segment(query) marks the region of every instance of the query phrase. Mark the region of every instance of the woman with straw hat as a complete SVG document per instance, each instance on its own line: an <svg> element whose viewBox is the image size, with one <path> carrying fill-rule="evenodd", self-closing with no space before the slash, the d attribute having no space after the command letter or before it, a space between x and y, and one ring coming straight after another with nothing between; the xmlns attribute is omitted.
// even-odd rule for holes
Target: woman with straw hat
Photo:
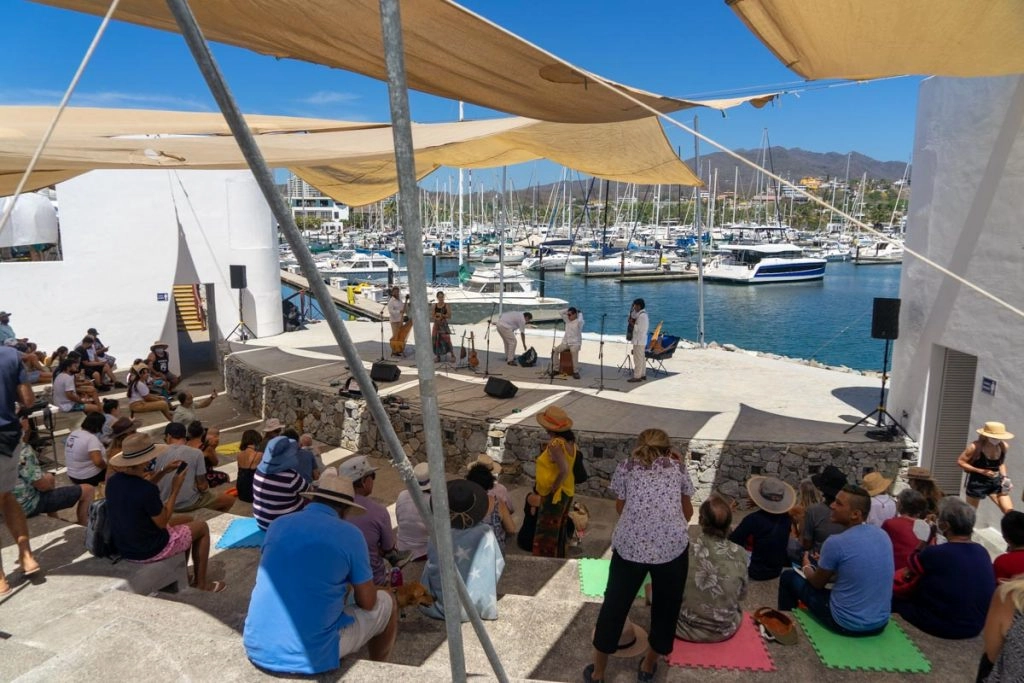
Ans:
<svg viewBox="0 0 1024 683"><path fill-rule="evenodd" d="M965 491L967 501L972 507L977 508L981 500L987 497L997 504L1004 514L1014 508L1009 495L1012 485L1006 473L1006 456L1008 449L1007 441L1014 439L1014 434L1007 431L1002 422L989 421L981 428L977 429L978 439L968 445L958 458L958 465L968 474Z"/></svg>
<svg viewBox="0 0 1024 683"><path fill-rule="evenodd" d="M885 477L877 471L873 471L864 475L862 479L862 486L868 493L871 498L871 510L866 522L881 527L884 521L895 517L897 512L895 499L887 492L894 479Z"/></svg>
<svg viewBox="0 0 1024 683"><path fill-rule="evenodd" d="M536 416L538 424L546 430L549 440L536 460L535 491L527 496L527 505L537 509L537 519L533 542L532 554L536 556L565 558L568 537L566 523L574 494L574 484L573 467L577 454L575 434L572 430L573 421L562 408L552 405Z"/></svg>

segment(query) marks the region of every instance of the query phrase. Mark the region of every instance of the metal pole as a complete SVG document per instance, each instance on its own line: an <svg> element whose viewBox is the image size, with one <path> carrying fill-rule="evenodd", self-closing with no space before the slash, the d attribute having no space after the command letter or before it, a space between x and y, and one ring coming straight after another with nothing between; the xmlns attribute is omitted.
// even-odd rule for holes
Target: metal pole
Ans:
<svg viewBox="0 0 1024 683"><path fill-rule="evenodd" d="M704 281L701 218L700 186L695 186L695 216L694 221L697 237L698 281L698 302L697 341L699 347L704 348L705 344L704 313ZM694 143L695 152L694 167L700 173L700 139L695 136ZM694 131L698 130L698 118L695 114L693 123Z"/></svg>
<svg viewBox="0 0 1024 683"><path fill-rule="evenodd" d="M463 194L463 169L460 167L458 171L458 210L459 214L458 221L458 263L461 276L461 267L463 264L463 251L462 251L464 235L463 206L464 201ZM464 103L459 100L459 121L464 121Z"/></svg>
<svg viewBox="0 0 1024 683"><path fill-rule="evenodd" d="M502 173L501 216L499 246L498 252L499 256L499 300L498 311L499 319L503 311L504 287L504 245L508 226L507 199L506 195L507 189L507 166L502 166Z"/></svg>
<svg viewBox="0 0 1024 683"><path fill-rule="evenodd" d="M328 324L357 382L364 387L372 387L372 382L317 270L308 247L303 241L289 209L278 192L272 175L216 64L186 0L165 0L179 27L251 170L294 253ZM430 380L424 387L424 424L428 442L428 459L432 449L438 457L431 468L434 509L443 514L442 524L435 523L431 529L441 558L442 581L455 577L454 593L459 596L499 680L508 681L460 576L454 570L446 488L443 471L443 457L440 453L440 434L432 363L418 358L419 374L428 374ZM368 409L422 517L429 518L430 513L399 439L377 392L369 391L365 393ZM421 239L414 204L411 212L416 229L415 267L410 269L411 285L419 295L413 308L421 308L426 299ZM464 681L465 677L460 626L457 614L445 621L455 623L456 639L449 638L449 649L458 651L458 666L452 665L453 680ZM423 315L413 315L418 338L430 338L427 322ZM428 399L432 399L433 423L428 420L427 407ZM406 141L411 144L409 120L405 118ZM424 346L419 356L427 357L431 352ZM387 29L387 21L382 8L382 23ZM452 586L442 583L443 590L452 590ZM407 235L413 223L405 222ZM396 6L393 22L398 22ZM405 161L411 161L411 150Z"/></svg>

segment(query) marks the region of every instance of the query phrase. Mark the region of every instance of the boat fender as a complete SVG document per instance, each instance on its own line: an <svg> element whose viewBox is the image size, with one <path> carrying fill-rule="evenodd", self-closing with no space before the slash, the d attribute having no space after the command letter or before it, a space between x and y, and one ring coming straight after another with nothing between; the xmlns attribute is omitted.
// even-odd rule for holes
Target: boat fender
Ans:
<svg viewBox="0 0 1024 683"><path fill-rule="evenodd" d="M747 266L748 270L753 270L753 264L748 264Z"/></svg>

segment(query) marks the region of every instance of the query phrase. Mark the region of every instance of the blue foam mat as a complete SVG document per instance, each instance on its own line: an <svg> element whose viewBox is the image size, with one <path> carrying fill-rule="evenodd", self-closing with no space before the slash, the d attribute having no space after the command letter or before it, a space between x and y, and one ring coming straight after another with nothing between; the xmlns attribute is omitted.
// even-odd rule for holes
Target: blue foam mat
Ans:
<svg viewBox="0 0 1024 683"><path fill-rule="evenodd" d="M216 548L222 549L256 547L260 547L265 537L265 532L259 528L254 518L236 519L230 524L216 544Z"/></svg>

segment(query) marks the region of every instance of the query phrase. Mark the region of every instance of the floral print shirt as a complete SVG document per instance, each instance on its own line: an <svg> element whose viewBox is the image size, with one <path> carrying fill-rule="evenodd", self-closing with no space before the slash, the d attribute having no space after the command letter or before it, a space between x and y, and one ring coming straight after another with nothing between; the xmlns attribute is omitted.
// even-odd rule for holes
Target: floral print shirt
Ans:
<svg viewBox="0 0 1024 683"><path fill-rule="evenodd" d="M612 545L621 557L632 562L651 564L663 564L677 557L686 550L688 542L687 523L682 511L682 496L692 496L695 488L683 464L669 457L659 458L649 467L631 458L619 463L612 477L609 489L625 503L612 538Z"/></svg>
<svg viewBox="0 0 1024 683"><path fill-rule="evenodd" d="M689 547L691 552L684 594L684 601L678 618L677 635L685 639L700 642L712 642L731 637L739 627L742 616L740 601L745 597L748 585L747 566L747 551L729 540L700 533Z"/></svg>

